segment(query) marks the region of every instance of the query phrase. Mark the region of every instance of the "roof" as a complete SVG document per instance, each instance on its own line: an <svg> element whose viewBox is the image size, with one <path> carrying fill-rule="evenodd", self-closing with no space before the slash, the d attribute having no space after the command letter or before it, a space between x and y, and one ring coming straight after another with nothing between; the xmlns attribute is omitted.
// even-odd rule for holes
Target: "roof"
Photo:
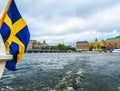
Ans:
<svg viewBox="0 0 120 91"><path fill-rule="evenodd" d="M79 42L75 42L78 43L89 43L86 41L77 41Z"/></svg>
<svg viewBox="0 0 120 91"><path fill-rule="evenodd" d="M120 35L112 38L108 38L107 40L120 40Z"/></svg>

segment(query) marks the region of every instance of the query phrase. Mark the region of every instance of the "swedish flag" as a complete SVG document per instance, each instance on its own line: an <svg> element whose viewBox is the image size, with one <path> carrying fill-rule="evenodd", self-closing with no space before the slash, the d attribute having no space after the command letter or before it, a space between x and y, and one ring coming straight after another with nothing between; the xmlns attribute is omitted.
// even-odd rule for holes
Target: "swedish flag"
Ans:
<svg viewBox="0 0 120 91"><path fill-rule="evenodd" d="M13 60L9 61L6 62L6 68L9 70L16 70L16 63L18 63L21 59L23 56L27 46L30 38L30 34L27 26L25 22L21 16L17 8L14 0L12 0L12 1L3 21L2 28L1 26L0 32L2 36L5 43L6 51L12 54L13 56Z"/></svg>

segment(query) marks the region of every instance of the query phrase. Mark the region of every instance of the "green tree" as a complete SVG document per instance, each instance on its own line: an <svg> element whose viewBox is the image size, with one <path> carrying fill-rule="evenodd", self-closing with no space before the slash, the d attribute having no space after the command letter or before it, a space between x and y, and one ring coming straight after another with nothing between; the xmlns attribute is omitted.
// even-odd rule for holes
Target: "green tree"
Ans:
<svg viewBox="0 0 120 91"><path fill-rule="evenodd" d="M63 44L58 44L58 49L61 50L67 50L67 47Z"/></svg>

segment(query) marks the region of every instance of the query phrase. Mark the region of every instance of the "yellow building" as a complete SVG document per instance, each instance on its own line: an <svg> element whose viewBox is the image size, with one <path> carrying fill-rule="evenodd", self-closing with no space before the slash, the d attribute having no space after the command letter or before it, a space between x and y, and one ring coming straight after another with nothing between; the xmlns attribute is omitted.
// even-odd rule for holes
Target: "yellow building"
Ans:
<svg viewBox="0 0 120 91"><path fill-rule="evenodd" d="M103 41L99 41L95 40L95 41L90 43L90 47L91 51L102 51L103 49L104 47L105 49L105 42Z"/></svg>

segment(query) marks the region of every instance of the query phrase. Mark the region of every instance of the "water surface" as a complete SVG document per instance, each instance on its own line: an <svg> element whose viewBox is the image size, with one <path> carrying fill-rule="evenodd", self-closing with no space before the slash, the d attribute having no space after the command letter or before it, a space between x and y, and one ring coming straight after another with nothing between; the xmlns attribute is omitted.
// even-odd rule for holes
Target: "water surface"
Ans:
<svg viewBox="0 0 120 91"><path fill-rule="evenodd" d="M19 64L17 64L17 71L11 71L5 70L4 74L1 80L0 81L0 91L120 91L120 53L110 53L85 52L81 53L27 53Z"/></svg>

